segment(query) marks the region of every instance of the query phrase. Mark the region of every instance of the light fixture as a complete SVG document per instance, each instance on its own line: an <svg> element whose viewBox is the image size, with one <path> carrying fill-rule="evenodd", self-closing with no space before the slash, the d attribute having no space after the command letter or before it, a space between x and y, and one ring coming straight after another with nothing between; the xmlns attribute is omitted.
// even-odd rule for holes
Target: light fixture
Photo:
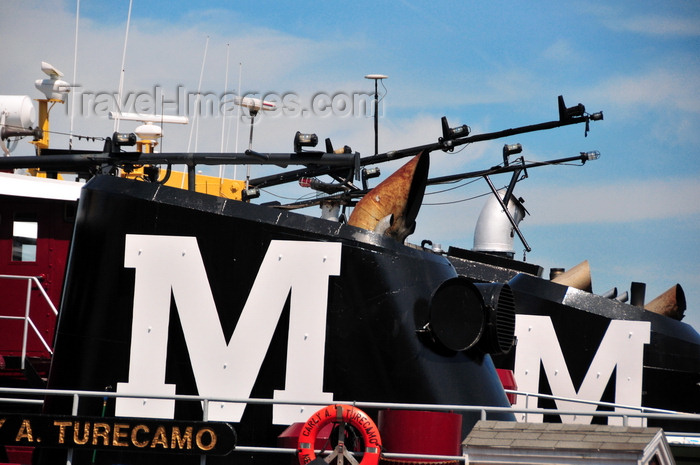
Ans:
<svg viewBox="0 0 700 465"><path fill-rule="evenodd" d="M303 177L299 179L299 185L302 187L310 188L317 191L322 192L329 194L332 194L343 191L346 188L341 184L337 184L327 183L323 182L316 178Z"/></svg>
<svg viewBox="0 0 700 465"><path fill-rule="evenodd" d="M248 201L248 200L260 197L260 193L259 189L255 188L246 188L241 191L242 202L243 201Z"/></svg>
<svg viewBox="0 0 700 465"><path fill-rule="evenodd" d="M447 121L447 119L444 115L441 120L443 137L444 140L450 140L462 137L468 136L470 132L469 126L465 125L458 126L453 128L450 128Z"/></svg>
<svg viewBox="0 0 700 465"><path fill-rule="evenodd" d="M378 80L388 79L388 76L381 74L369 74L364 76L366 79L375 80L374 117L374 122L375 144L375 155L379 154L378 153L378 91Z"/></svg>
<svg viewBox="0 0 700 465"><path fill-rule="evenodd" d="M114 132L112 138L112 142L116 147L125 146L133 146L137 143L137 138L136 134L132 133L124 133Z"/></svg>
<svg viewBox="0 0 700 465"><path fill-rule="evenodd" d="M585 106L580 103L578 105L571 107L566 107L563 97L561 94L558 98L558 102L559 116L560 121L567 121L576 118L582 117L585 113Z"/></svg>
<svg viewBox="0 0 700 465"><path fill-rule="evenodd" d="M367 180L373 178L380 177L381 172L379 167L375 167L371 168L363 168L361 172L361 177L364 191L368 189Z"/></svg>
<svg viewBox="0 0 700 465"><path fill-rule="evenodd" d="M519 142L515 144L505 144L503 148L503 151L504 155L510 155L520 153L522 152L522 146Z"/></svg>
<svg viewBox="0 0 700 465"><path fill-rule="evenodd" d="M585 163L585 161L596 160L600 158L600 152L596 150L595 151L583 152L581 152L581 158Z"/></svg>
<svg viewBox="0 0 700 465"><path fill-rule="evenodd" d="M308 134L297 131L294 138L294 149L295 153L299 153L302 151L302 147L315 147L318 143L318 138L316 134L308 133Z"/></svg>
<svg viewBox="0 0 700 465"><path fill-rule="evenodd" d="M379 176L380 176L381 172L380 173L380 168L376 167L372 168L365 168L362 170L362 174L363 178L368 179L375 178Z"/></svg>
<svg viewBox="0 0 700 465"><path fill-rule="evenodd" d="M503 148L503 154L504 166L509 166L508 157L511 155L517 154L522 152L522 146L519 142L515 144L505 144Z"/></svg>
<svg viewBox="0 0 700 465"><path fill-rule="evenodd" d="M442 132L443 136L438 138L438 141L441 146L443 151L454 151L454 146L452 140L459 138L468 136L470 132L469 126L463 125L452 128L450 128L446 118L444 115L441 119Z"/></svg>
<svg viewBox="0 0 700 465"><path fill-rule="evenodd" d="M343 154L347 154L352 153L352 148L346 145L341 148L338 149L334 149L330 138L325 138L326 153Z"/></svg>

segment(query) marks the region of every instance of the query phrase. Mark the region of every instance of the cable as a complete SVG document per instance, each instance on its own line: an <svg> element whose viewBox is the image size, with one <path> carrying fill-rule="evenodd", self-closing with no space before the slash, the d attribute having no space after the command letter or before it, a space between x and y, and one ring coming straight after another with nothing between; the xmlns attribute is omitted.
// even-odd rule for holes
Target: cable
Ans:
<svg viewBox="0 0 700 465"><path fill-rule="evenodd" d="M447 192L463 187L480 180L480 178L476 178L465 182L459 185L445 189L437 191L425 193L425 195L432 195ZM451 181L455 183L459 181Z"/></svg>
<svg viewBox="0 0 700 465"><path fill-rule="evenodd" d="M95 141L104 141L106 137L94 136L90 136L74 134L70 132L65 132L50 130L48 131L43 131L49 134L56 135L63 135L75 137L79 139L83 139ZM4 127L11 129L19 130L26 129L20 126L9 125L5 124ZM26 136L20 136L18 138L28 137Z"/></svg>
<svg viewBox="0 0 700 465"><path fill-rule="evenodd" d="M274 197L286 200L295 201L295 202L307 199L313 199L315 194L307 194L303 196L299 197L289 197L276 194L266 189L259 189L263 192Z"/></svg>
<svg viewBox="0 0 700 465"><path fill-rule="evenodd" d="M491 192L487 192L482 194L467 198L454 201L445 202L427 203L423 203L424 206L433 206L448 205L453 204L460 203L472 200L492 194Z"/></svg>

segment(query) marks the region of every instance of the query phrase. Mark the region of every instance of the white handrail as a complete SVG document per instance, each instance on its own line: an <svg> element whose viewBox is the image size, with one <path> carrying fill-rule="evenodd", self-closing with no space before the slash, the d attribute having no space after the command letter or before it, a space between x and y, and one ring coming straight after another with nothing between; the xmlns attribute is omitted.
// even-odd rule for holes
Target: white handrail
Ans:
<svg viewBox="0 0 700 465"><path fill-rule="evenodd" d="M49 354L53 355L53 351L36 326L30 316L32 282L35 283L44 299L55 316L58 316L58 311L43 287L40 282L40 277L36 276L8 275L0 275L0 279L21 280L27 280L27 292L25 304L25 315L21 317L9 315L0 315L0 319L13 320L24 320L21 353L21 369L25 370L25 365L29 327L31 328Z"/></svg>
<svg viewBox="0 0 700 465"><path fill-rule="evenodd" d="M622 417L627 416L660 419L668 419L694 421L700 421L700 413L690 413L677 411L645 412L586 411L537 408L526 408L466 405L458 404L435 404L376 402L349 400L334 400L333 403L354 405L359 408L394 409L476 412L499 413L518 412L573 415L578 414L589 416L614 417ZM0 387L0 393L48 396L48 395L111 398L138 398L201 402L205 401L239 403L259 405L310 405L325 406L329 403L315 400L297 399L283 400L260 398L230 397L214 397L182 394L164 395L157 395L150 393L121 393L109 391L96 391L61 389L36 389ZM588 401L577 399L571 401L623 408L651 409L604 402ZM529 394L534 397L548 397L543 394ZM13 402L15 398L4 399L0 398L0 401Z"/></svg>
<svg viewBox="0 0 700 465"><path fill-rule="evenodd" d="M346 401L338 400L333 403L349 404L362 408L399 409L474 412L481 412L482 419L486 419L487 413L520 412L536 414L556 414L622 417L626 420L629 416L642 417L652 419L664 419L694 421L700 422L700 414L667 411L663 413L626 412L622 413L610 411L598 412L565 411L554 409L527 409L507 407L396 403L376 402ZM161 399L200 402L231 402L251 404L298 404L323 406L328 403L300 399L296 400L282 400L254 398L213 398L195 395L159 395L132 393L123 393L96 391L11 388L0 387L0 394L43 396L69 396L73 398L71 415L77 416L80 397L115 398L119 397ZM382 452L382 456L395 459L442 460L464 462L464 456L444 456ZM295 454L296 449L247 445L237 445L233 452ZM663 432L667 436L700 437L700 433L678 432ZM14 398L0 398L0 402L17 402L22 401L40 404L44 401L37 399L31 400ZM593 403L609 406L628 407L626 406L600 402L584 401L588 403ZM529 394L535 397L539 394Z"/></svg>

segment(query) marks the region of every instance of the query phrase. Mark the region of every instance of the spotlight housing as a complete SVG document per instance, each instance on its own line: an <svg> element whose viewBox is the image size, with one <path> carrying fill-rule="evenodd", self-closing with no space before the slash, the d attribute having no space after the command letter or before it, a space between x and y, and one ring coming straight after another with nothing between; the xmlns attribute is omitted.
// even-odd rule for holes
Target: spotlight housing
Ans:
<svg viewBox="0 0 700 465"><path fill-rule="evenodd" d="M124 146L132 146L136 145L137 139L136 134L132 133L124 133L114 132L112 138L112 142L115 146L119 147Z"/></svg>
<svg viewBox="0 0 700 465"><path fill-rule="evenodd" d="M450 128L447 121L447 119L444 115L441 120L443 137L444 140L452 140L457 138L464 137L468 136L470 132L469 126L465 125L458 126L453 128Z"/></svg>
<svg viewBox="0 0 700 465"><path fill-rule="evenodd" d="M295 153L299 153L302 151L302 147L315 147L318 143L318 138L316 134L307 133L307 134L297 131L294 138L294 149Z"/></svg>
<svg viewBox="0 0 700 465"><path fill-rule="evenodd" d="M248 188L241 191L242 201L247 201L251 199L257 198L261 195L259 189L255 188Z"/></svg>
<svg viewBox="0 0 700 465"><path fill-rule="evenodd" d="M330 138L325 138L326 153L345 154L353 153L352 152L352 148L346 145L341 148L337 149L334 149Z"/></svg>
<svg viewBox="0 0 700 465"><path fill-rule="evenodd" d="M366 190L368 189L368 179L375 178L380 176L381 172L379 167L374 167L372 168L363 168L361 172L361 178L363 189Z"/></svg>
<svg viewBox="0 0 700 465"><path fill-rule="evenodd" d="M364 168L362 171L362 175L363 179L369 179L378 177L381 174L380 169L381 168L375 167L371 168Z"/></svg>
<svg viewBox="0 0 700 465"><path fill-rule="evenodd" d="M566 107L563 97L561 94L558 98L558 102L559 116L560 121L568 121L577 118L583 117L585 113L585 106L580 103L578 105L571 107Z"/></svg>
<svg viewBox="0 0 700 465"><path fill-rule="evenodd" d="M503 148L503 153L504 167L509 165L508 157L511 155L517 154L522 152L522 146L519 142L515 144L505 144Z"/></svg>

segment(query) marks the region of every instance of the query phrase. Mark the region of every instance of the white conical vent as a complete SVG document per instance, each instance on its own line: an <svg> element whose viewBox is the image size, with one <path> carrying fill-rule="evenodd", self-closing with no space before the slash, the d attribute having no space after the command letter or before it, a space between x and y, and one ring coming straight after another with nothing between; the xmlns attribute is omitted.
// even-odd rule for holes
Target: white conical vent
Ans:
<svg viewBox="0 0 700 465"><path fill-rule="evenodd" d="M479 216L475 230L473 251L506 254L512 257L515 252L513 248L513 239L515 232L508 218L504 212L497 198L492 195L488 199ZM526 211L521 202L511 195L510 200L507 204L508 208L517 225L524 218ZM502 199L505 194L505 189L502 189L497 192Z"/></svg>

